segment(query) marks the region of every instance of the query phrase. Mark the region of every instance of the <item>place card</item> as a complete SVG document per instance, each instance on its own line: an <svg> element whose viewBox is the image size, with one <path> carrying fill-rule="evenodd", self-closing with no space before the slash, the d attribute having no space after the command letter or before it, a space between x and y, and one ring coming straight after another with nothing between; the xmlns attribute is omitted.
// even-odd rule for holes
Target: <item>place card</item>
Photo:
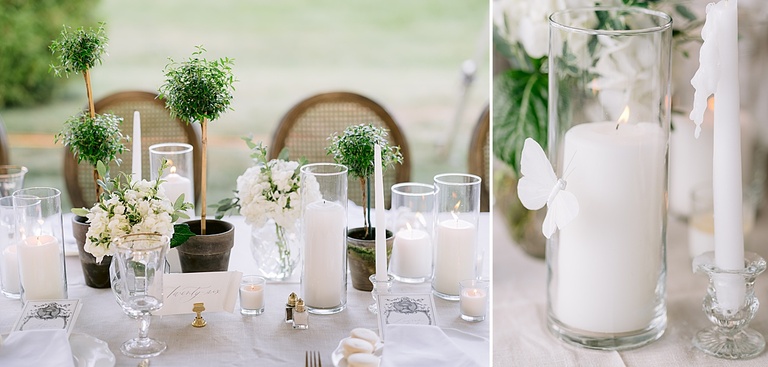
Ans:
<svg viewBox="0 0 768 367"><path fill-rule="evenodd" d="M394 294L378 295L378 325L381 338L384 339L384 332L386 325L395 324L430 325L437 326L435 307L433 297L431 293L420 293L416 294Z"/></svg>
<svg viewBox="0 0 768 367"><path fill-rule="evenodd" d="M213 312L224 311L232 313L237 299L242 273L237 271L223 272L178 273L164 274L163 279L164 301L162 309L152 313L156 315L191 314L195 303L204 303L206 312Z"/></svg>
<svg viewBox="0 0 768 367"><path fill-rule="evenodd" d="M15 323L12 331L19 331L49 329L64 329L69 335L78 316L82 305L80 299L65 299L63 300L27 301L24 306L21 314Z"/></svg>

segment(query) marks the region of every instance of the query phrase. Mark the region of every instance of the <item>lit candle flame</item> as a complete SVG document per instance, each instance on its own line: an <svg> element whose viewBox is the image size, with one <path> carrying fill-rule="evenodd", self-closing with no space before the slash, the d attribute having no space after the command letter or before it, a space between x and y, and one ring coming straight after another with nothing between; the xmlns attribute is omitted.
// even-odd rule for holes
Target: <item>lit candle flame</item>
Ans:
<svg viewBox="0 0 768 367"><path fill-rule="evenodd" d="M707 101L707 106L708 110L713 111L714 111L715 102L714 100L714 96L711 96Z"/></svg>
<svg viewBox="0 0 768 367"><path fill-rule="evenodd" d="M630 114L630 109L627 105L621 114L617 122L616 129L618 129L620 125L628 122Z"/></svg>
<svg viewBox="0 0 768 367"><path fill-rule="evenodd" d="M406 226L408 231L409 231L410 234L412 234L412 225L411 227L410 223L406 222Z"/></svg>
<svg viewBox="0 0 768 367"><path fill-rule="evenodd" d="M176 172L176 168L175 166L171 166L170 168L170 172L171 174L175 174Z"/></svg>
<svg viewBox="0 0 768 367"><path fill-rule="evenodd" d="M591 83L591 90L593 94L593 95L597 95L597 94L599 91L600 90L597 82L597 79L593 79Z"/></svg>
<svg viewBox="0 0 768 367"><path fill-rule="evenodd" d="M419 212L418 211L415 215L415 216L418 221L422 226L426 227L426 221L423 215Z"/></svg>
<svg viewBox="0 0 768 367"><path fill-rule="evenodd" d="M459 207L460 207L461 201L458 201L454 207L454 209L455 210L451 211L451 214L456 221L458 222L458 215L457 215Z"/></svg>

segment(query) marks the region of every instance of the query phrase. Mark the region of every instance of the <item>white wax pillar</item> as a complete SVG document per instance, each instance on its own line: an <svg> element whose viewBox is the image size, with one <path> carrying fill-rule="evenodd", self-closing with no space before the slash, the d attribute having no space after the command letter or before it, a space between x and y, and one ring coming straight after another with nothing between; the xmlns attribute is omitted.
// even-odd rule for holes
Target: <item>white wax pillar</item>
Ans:
<svg viewBox="0 0 768 367"><path fill-rule="evenodd" d="M686 116L672 114L673 128L670 134L669 157L669 210L676 215L687 216L692 214L691 192L693 188L705 182L710 182L712 178L712 167L711 162L713 155L714 115L712 109L708 108L705 113L703 122L701 126L702 130L698 139L694 137L695 124Z"/></svg>
<svg viewBox="0 0 768 367"><path fill-rule="evenodd" d="M241 286L240 291L240 302L241 308L252 310L256 310L260 309L264 307L264 289L263 285L257 284L247 284Z"/></svg>
<svg viewBox="0 0 768 367"><path fill-rule="evenodd" d="M321 200L308 204L304 211L305 242L303 286L304 293L303 298L307 306L317 308L331 308L340 305L342 297L341 293L347 290L342 282L345 273L344 262L346 217L344 209L340 204Z"/></svg>
<svg viewBox="0 0 768 367"><path fill-rule="evenodd" d="M637 331L647 326L654 316L658 304L656 291L663 258L663 241L662 234L665 212L664 184L666 177L664 158L666 146L665 135L661 127L649 123L623 124L617 128L616 122L582 123L573 127L564 135L564 160L571 160L567 188L579 199L580 213L571 223L560 231L557 257L557 294L552 295L555 303L553 307L559 320L572 327L592 332L613 333Z"/></svg>
<svg viewBox="0 0 768 367"><path fill-rule="evenodd" d="M485 316L486 312L487 299L488 295L483 289L473 288L466 288L462 290L460 297L460 311L463 315L476 317Z"/></svg>
<svg viewBox="0 0 768 367"><path fill-rule="evenodd" d="M391 267L392 273L404 278L421 278L430 276L432 252L430 240L428 233L422 230L414 229L405 229L399 231L395 236L391 258Z"/></svg>
<svg viewBox="0 0 768 367"><path fill-rule="evenodd" d="M175 166L170 166L170 173L162 179L166 181L161 184L168 198L174 203L183 193L185 202L194 203L194 191L193 182L189 179L176 173L176 169ZM192 217L194 216L194 210L190 209L186 213Z"/></svg>
<svg viewBox="0 0 768 367"><path fill-rule="evenodd" d="M141 132L140 114L139 111L134 111L133 122L133 128L132 161L132 180L136 182L141 180L142 171Z"/></svg>
<svg viewBox="0 0 768 367"><path fill-rule="evenodd" d="M476 228L474 224L460 219L448 219L439 223L437 227L437 235L434 278L432 287L437 291L444 294L458 296L460 292L459 281L475 278L475 250Z"/></svg>
<svg viewBox="0 0 768 367"><path fill-rule="evenodd" d="M17 249L16 245L9 245L2 251L2 266L0 275L2 276L1 282L4 290L10 293L18 294L20 291L19 286L20 282L19 277L18 262Z"/></svg>
<svg viewBox="0 0 768 367"><path fill-rule="evenodd" d="M65 298L61 246L56 237L45 235L29 237L17 244L17 250L20 278L26 300L36 300L59 299Z"/></svg>
<svg viewBox="0 0 768 367"><path fill-rule="evenodd" d="M376 143L375 148L374 164L376 219L375 244L376 281L388 281L387 271L386 230L386 222L384 206L383 181L381 147Z"/></svg>

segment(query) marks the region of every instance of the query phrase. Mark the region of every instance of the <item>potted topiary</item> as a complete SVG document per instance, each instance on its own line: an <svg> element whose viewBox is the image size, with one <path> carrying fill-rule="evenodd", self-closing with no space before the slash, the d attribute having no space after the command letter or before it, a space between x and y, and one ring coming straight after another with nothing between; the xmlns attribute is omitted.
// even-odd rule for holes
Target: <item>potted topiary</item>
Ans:
<svg viewBox="0 0 768 367"><path fill-rule="evenodd" d="M366 291L372 290L372 285L368 278L375 272L375 229L370 221L371 211L371 178L374 172L374 151L376 143L381 146L382 169L386 169L396 163L402 163L402 157L399 146L391 146L386 138L388 134L386 129L367 124L352 125L345 129L341 135L334 134L329 139L331 143L326 152L331 155L336 163L347 166L349 175L358 178L362 189L364 226L356 228L349 229L347 233L347 245L348 261L351 272L352 282L355 289ZM390 255L394 238L393 233L387 229L386 233L387 251L387 260ZM385 203L375 203L380 206Z"/></svg>
<svg viewBox="0 0 768 367"><path fill-rule="evenodd" d="M119 128L122 118L111 114L103 114L99 115L95 114L90 78L90 69L99 63L108 41L104 31L104 22L96 29L86 29L81 27L74 31L65 25L59 38L52 42L50 49L57 57L59 65L50 65L56 76L67 76L72 73L84 75L88 104L88 113L83 112L67 120L62 131L55 136L55 142L61 142L71 150L78 163L85 161L93 167L93 176L96 198L100 198L102 187L99 183L100 174L97 168L102 163L106 168L112 160L119 162L117 155L124 151L124 138ZM73 219L73 232L77 243L86 284L99 289L109 287L109 267L111 256L105 261L99 261L84 249L85 239L89 226L85 217L76 215Z"/></svg>
<svg viewBox="0 0 768 367"><path fill-rule="evenodd" d="M159 98L166 101L166 106L170 111L172 116L177 117L187 123L200 123L202 132L201 197L201 219L187 222L193 233L197 234L178 248L182 272L226 271L228 267L230 252L234 242L234 225L222 220L206 220L207 150L207 130L209 122L215 120L225 111L230 109L234 79L231 68L233 64L231 59L225 58L209 61L201 56L206 50L200 45L197 49L188 60L178 63L171 60L164 70L166 78L165 84L160 88Z"/></svg>

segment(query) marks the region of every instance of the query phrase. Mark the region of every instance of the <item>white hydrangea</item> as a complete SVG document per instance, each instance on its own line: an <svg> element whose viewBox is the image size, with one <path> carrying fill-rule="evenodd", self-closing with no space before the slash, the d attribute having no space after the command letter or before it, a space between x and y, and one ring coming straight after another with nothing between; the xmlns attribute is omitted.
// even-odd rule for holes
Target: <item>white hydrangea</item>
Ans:
<svg viewBox="0 0 768 367"><path fill-rule="evenodd" d="M247 169L237 180L237 195L240 206L240 214L244 216L246 223L256 227L263 226L270 219L274 220L275 224L289 230L293 229L300 215L300 182L299 163L295 161L287 161L280 159L274 159L264 164L257 165ZM320 198L319 189L316 182L312 190L307 190L314 197Z"/></svg>
<svg viewBox="0 0 768 367"><path fill-rule="evenodd" d="M92 207L87 215L90 226L86 235L85 250L97 258L97 262L101 262L104 256L112 255L116 252L115 247L110 245L116 238L127 234L138 233L158 233L172 238L174 232L173 217L174 209L173 204L156 182L144 180L127 185L124 189L115 191Z"/></svg>

